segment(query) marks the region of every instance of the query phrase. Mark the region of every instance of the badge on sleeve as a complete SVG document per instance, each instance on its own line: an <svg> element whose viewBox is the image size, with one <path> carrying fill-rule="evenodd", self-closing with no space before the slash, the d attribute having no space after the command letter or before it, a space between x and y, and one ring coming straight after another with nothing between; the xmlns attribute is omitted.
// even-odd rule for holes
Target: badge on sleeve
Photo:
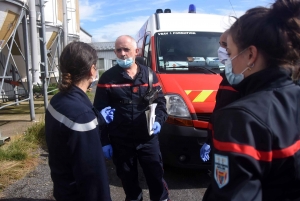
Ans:
<svg viewBox="0 0 300 201"><path fill-rule="evenodd" d="M229 165L228 156L218 155L220 154L214 154L214 178L219 187L220 188L221 188L228 184L229 180Z"/></svg>
<svg viewBox="0 0 300 201"><path fill-rule="evenodd" d="M137 86L135 87L133 87L132 90L133 93L138 93L139 87Z"/></svg>

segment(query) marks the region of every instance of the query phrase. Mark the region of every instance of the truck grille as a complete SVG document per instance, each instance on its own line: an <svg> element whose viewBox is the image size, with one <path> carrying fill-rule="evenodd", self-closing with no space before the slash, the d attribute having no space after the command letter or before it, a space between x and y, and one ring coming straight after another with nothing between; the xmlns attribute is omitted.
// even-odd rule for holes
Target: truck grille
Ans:
<svg viewBox="0 0 300 201"><path fill-rule="evenodd" d="M208 122L210 120L211 114L212 113L198 113L196 114L199 121L204 121Z"/></svg>

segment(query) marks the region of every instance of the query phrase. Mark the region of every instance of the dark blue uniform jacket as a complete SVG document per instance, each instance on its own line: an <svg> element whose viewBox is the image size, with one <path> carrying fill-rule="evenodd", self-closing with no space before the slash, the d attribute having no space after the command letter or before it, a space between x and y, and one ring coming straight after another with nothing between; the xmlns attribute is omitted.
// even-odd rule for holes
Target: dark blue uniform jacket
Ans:
<svg viewBox="0 0 300 201"><path fill-rule="evenodd" d="M247 77L239 84L233 87L240 93L241 98L226 106L216 111L213 117L213 141L212 162L213 166L212 185L212 189L207 190L206 200L213 201L285 201L300 200L300 87L294 84L288 71L282 68L278 67L263 70Z"/></svg>
<svg viewBox="0 0 300 201"><path fill-rule="evenodd" d="M140 70L134 80L125 72L123 68L117 65L103 73L98 83L94 103L94 105L99 111L105 107L110 106L116 109L114 115L114 119L102 133L102 144L105 145L110 144L108 136L139 139L145 139L150 138L147 129L147 124L145 112L148 108L148 103L140 99L145 95L148 88L148 67L139 64ZM167 117L166 106L166 101L162 92L160 91L156 100L153 102L158 104L155 111L156 116L156 120L162 126ZM161 87L154 72L153 75L153 88L157 89ZM134 104L129 103L132 100Z"/></svg>
<svg viewBox="0 0 300 201"><path fill-rule="evenodd" d="M213 112L214 113L221 108L226 106L227 105L240 98L240 95L237 90L232 87L228 81L225 75L225 71L224 71L220 73L220 75L222 78L222 80L219 86L216 96L216 103ZM208 136L206 142L207 144L211 144L212 140L212 120L210 119L208 130Z"/></svg>
<svg viewBox="0 0 300 201"><path fill-rule="evenodd" d="M105 124L103 117L99 113L93 106L85 93L74 85L69 92L65 93L60 92L52 98L48 106L45 119L46 131L46 137L49 153L49 164L51 171L51 175L54 185L54 197L59 201L89 201L93 200L102 201L111 201L107 173L100 138L99 125Z"/></svg>

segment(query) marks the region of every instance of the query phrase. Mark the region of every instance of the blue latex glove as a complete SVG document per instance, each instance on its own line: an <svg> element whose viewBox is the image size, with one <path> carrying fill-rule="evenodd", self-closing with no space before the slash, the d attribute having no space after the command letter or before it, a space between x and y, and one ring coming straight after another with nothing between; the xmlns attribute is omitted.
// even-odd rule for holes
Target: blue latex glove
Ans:
<svg viewBox="0 0 300 201"><path fill-rule="evenodd" d="M154 131L153 134L158 134L159 133L161 129L161 125L157 122L154 122L152 129Z"/></svg>
<svg viewBox="0 0 300 201"><path fill-rule="evenodd" d="M210 150L210 145L209 145L205 143L204 143L200 150L200 158L205 162L209 160L209 155L211 148Z"/></svg>
<svg viewBox="0 0 300 201"><path fill-rule="evenodd" d="M106 123L109 123L113 121L113 117L114 115L115 109L113 109L109 106L107 107L106 107L100 111L100 113L103 117L105 119Z"/></svg>
<svg viewBox="0 0 300 201"><path fill-rule="evenodd" d="M113 150L111 145L109 144L110 145L106 145L102 147L103 152L106 159L111 159L113 154Z"/></svg>

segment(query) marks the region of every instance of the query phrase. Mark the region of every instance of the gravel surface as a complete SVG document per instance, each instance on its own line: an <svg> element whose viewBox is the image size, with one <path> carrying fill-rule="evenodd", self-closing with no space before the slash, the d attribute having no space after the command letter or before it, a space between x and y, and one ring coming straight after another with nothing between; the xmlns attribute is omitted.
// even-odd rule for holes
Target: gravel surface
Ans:
<svg viewBox="0 0 300 201"><path fill-rule="evenodd" d="M48 164L48 153L41 149L39 149L41 162L34 171L30 172L27 176L11 185L2 192L3 196L0 200L7 201L48 201L55 200L52 195L53 184L50 177L50 170ZM172 201L201 201L204 193L210 181L210 178L207 173L207 170L199 170L181 169L169 167L165 167L165 175L164 177L168 185L170 197ZM26 115L18 115L12 116L0 115L0 123L4 121L4 124L0 124L0 133L2 130L2 136L11 136L17 134L17 133L22 134L29 126L33 125L28 114ZM107 160L106 163L109 179L112 201L125 201L125 195L120 180L116 175L115 168L111 160ZM141 169L139 169L140 175L139 174L140 185L143 190L144 201L150 201L147 185ZM36 114L36 120L40 120L44 118L44 114ZM95 92L95 87L94 85L92 92Z"/></svg>
<svg viewBox="0 0 300 201"><path fill-rule="evenodd" d="M18 201L23 200L21 201L38 200L43 201L50 200L54 200L52 193L53 186L50 175L50 170L48 164L48 153L40 149L40 157L41 161L35 170L26 175L23 179L19 180L7 188L3 192L4 197L0 200L14 201Z"/></svg>
<svg viewBox="0 0 300 201"><path fill-rule="evenodd" d="M7 201L48 201L55 200L52 195L53 186L50 176L50 170L48 164L48 153L40 149L40 155L41 161L34 171L30 172L27 176L11 185L3 191L3 196L0 200ZM207 170L196 170L180 169L169 167L165 167L165 179L168 184L170 197L174 201L198 201L202 200L203 195L209 183L210 179L207 173ZM113 201L122 201L125 199L125 195L121 185L121 183L115 172L115 168L112 161L106 161L107 169L109 177L111 196ZM148 201L150 200L145 178L141 173L139 178L141 187L143 190L144 201ZM141 169L138 170L142 173Z"/></svg>

